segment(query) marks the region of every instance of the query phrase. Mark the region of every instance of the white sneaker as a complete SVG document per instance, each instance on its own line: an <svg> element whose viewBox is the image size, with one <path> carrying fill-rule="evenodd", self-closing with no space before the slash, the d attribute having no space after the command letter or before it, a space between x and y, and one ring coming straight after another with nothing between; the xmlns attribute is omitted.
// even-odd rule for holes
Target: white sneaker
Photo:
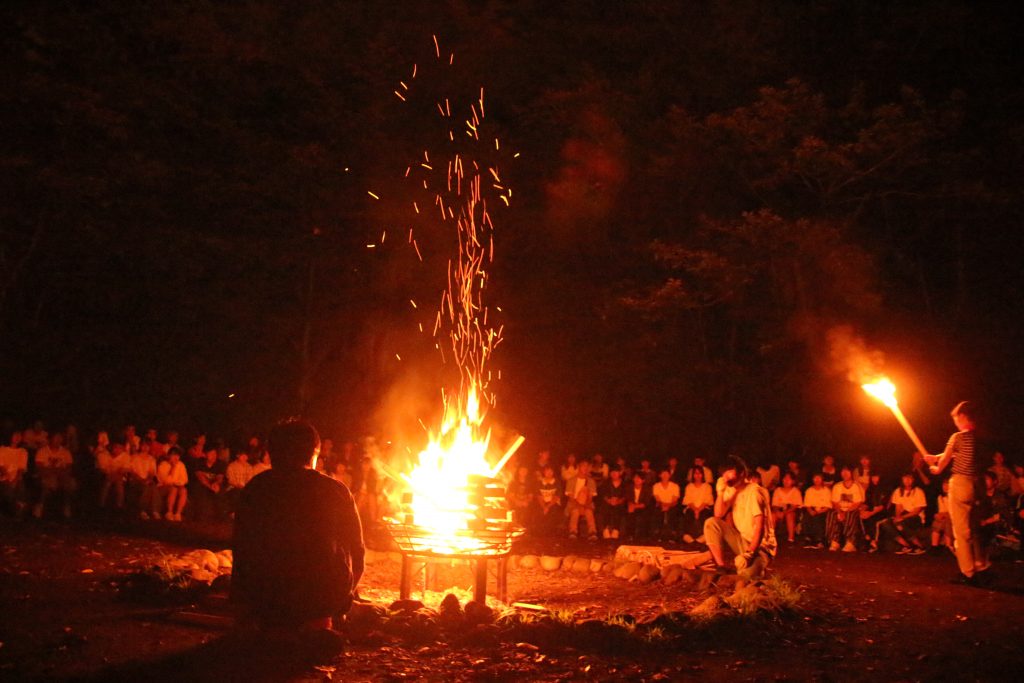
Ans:
<svg viewBox="0 0 1024 683"><path fill-rule="evenodd" d="M840 547L839 543L837 541L833 541L829 546L829 550L830 552L834 552L839 551Z"/></svg>
<svg viewBox="0 0 1024 683"><path fill-rule="evenodd" d="M844 552L850 553L851 552L856 552L857 550L856 546L850 541L847 541L842 550Z"/></svg>

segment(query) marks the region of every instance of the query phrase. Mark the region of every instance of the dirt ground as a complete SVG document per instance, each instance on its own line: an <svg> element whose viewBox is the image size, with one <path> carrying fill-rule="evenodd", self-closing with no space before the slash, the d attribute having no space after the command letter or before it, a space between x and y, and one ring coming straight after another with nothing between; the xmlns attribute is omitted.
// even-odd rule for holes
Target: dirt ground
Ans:
<svg viewBox="0 0 1024 683"><path fill-rule="evenodd" d="M832 553L783 547L774 571L802 591L804 598L797 616L740 633L722 629L679 641L621 652L522 642L407 642L391 639L353 645L331 666L318 669L284 666L275 658L275 644L239 642L221 628L183 624L170 618L173 609L126 600L118 588L123 578L163 557L203 547L218 550L227 546L227 527L117 522L16 522L3 518L0 529L0 680L388 680L679 680L698 676L713 680L1007 680L1024 665L1024 564L1012 558L999 561L991 590L950 585L956 567L951 554L915 557ZM574 620L630 614L642 621L663 611L684 610L707 596L693 584L641 585L607 575L520 569L509 573L510 600L539 604ZM398 564L377 553L363 580L362 595L385 605L397 596ZM526 542L521 551L598 557L611 555L614 545ZM440 572L440 583L453 583L464 602L470 585L469 571L459 568ZM427 593L428 605L444 593Z"/></svg>

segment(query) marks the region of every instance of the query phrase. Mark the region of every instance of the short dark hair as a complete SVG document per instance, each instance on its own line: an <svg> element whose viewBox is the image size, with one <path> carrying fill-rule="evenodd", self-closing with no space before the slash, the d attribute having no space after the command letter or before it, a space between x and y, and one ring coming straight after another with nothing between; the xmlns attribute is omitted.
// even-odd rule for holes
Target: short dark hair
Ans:
<svg viewBox="0 0 1024 683"><path fill-rule="evenodd" d="M956 405L951 412L952 416L962 415L973 422L977 422L978 414L977 408L973 402L969 401L962 401Z"/></svg>
<svg viewBox="0 0 1024 683"><path fill-rule="evenodd" d="M749 475L749 468L746 462L739 456L731 454L726 457L725 468L726 470L731 469L735 470L738 476L745 477Z"/></svg>
<svg viewBox="0 0 1024 683"><path fill-rule="evenodd" d="M314 426L306 420L298 418L289 418L278 423L270 430L267 441L267 449L271 456L275 467L286 468L300 468L309 465L312 458L320 444L320 437Z"/></svg>

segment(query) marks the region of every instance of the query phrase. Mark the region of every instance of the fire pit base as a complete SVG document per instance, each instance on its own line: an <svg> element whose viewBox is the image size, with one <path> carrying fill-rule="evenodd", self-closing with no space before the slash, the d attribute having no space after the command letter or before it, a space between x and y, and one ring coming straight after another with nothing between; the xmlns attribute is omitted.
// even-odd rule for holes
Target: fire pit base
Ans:
<svg viewBox="0 0 1024 683"><path fill-rule="evenodd" d="M436 566L439 561L466 560L471 564L474 578L473 585L473 599L482 604L486 603L488 583L488 561L494 559L496 571L496 588L494 597L501 602L507 602L508 594L508 554L500 556L485 556L473 555L467 556L453 555L421 554L402 552L400 591L400 599L410 599L412 591L413 575L421 569L425 572L425 585L429 586L436 578Z"/></svg>

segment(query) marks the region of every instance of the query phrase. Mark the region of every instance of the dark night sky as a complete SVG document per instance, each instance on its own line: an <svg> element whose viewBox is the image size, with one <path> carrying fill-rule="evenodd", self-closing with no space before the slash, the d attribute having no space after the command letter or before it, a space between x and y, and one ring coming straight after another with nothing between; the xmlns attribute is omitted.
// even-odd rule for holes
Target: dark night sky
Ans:
<svg viewBox="0 0 1024 683"><path fill-rule="evenodd" d="M1013 57L1022 28L1010 3L733 2L729 3L444 2L432 3L222 3L7 3L3 11L3 199L0 239L0 416L104 426L127 421L237 436L300 410L339 436L398 429L434 410L445 369L416 332L407 300L437 301L446 238L425 231L427 262L416 266L405 249L365 249L396 216L397 202L368 200L367 189L391 190L437 122L391 94L412 65L433 59L432 32L457 56L450 71L421 77L423 88L459 95L487 87L489 123L521 157L509 172L514 204L496 220L497 255L489 297L504 310L496 425L527 434L530 444L625 453L739 449L755 458L796 450L901 453L908 448L888 414L866 400L829 358L828 330L847 324L869 349L881 350L926 441L938 449L952 403L966 395L987 401L1011 457L1020 459L1022 384L1021 154L1024 81Z"/></svg>

